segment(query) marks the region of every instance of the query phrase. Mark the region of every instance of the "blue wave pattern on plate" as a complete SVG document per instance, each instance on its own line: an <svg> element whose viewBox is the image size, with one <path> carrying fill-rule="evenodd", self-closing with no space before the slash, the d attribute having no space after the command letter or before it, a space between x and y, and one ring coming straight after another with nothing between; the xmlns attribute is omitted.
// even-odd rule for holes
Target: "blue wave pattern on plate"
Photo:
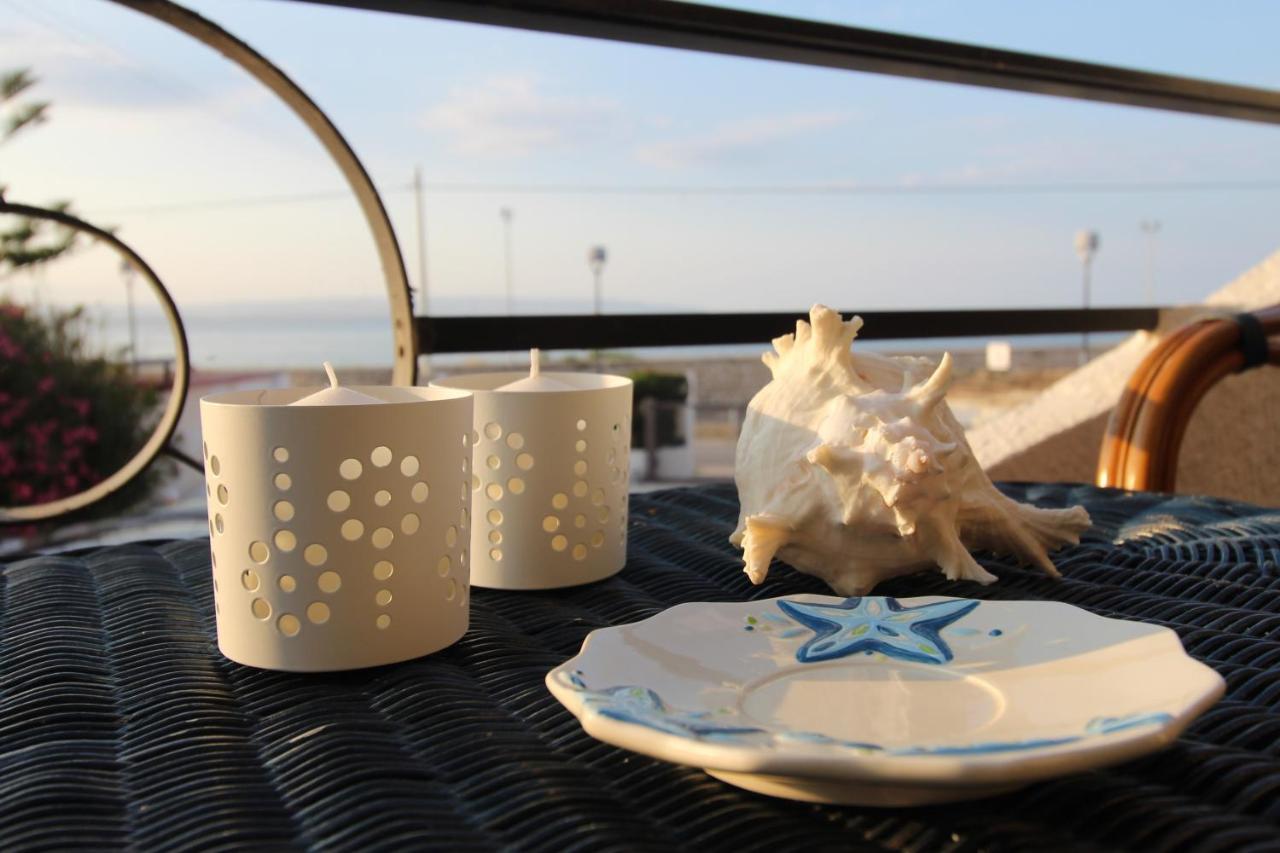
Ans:
<svg viewBox="0 0 1280 853"><path fill-rule="evenodd" d="M1173 720L1172 715L1164 712L1145 714L1133 714L1117 717L1103 717L1095 718L1086 725L1086 733L1094 735L1105 735L1141 726L1153 724L1166 724Z"/></svg>
<svg viewBox="0 0 1280 853"><path fill-rule="evenodd" d="M837 739L811 732L782 732L775 735L776 740L830 745L876 752L896 756L950 756L988 754L1046 748L1075 743L1096 737L1145 726L1168 724L1173 718L1168 712L1137 713L1115 717L1096 718L1087 722L1084 735L1071 735L1049 738L1034 738L1012 741L991 741L966 744L886 748L870 743Z"/></svg>
<svg viewBox="0 0 1280 853"><path fill-rule="evenodd" d="M766 733L761 727L716 722L714 712L678 711L670 708L654 690L629 684L600 691L587 690L579 674L575 673L570 679L576 685L581 684L587 706L603 717L640 725L669 734L703 740L721 740L736 741L744 735L756 735Z"/></svg>
<svg viewBox="0 0 1280 853"><path fill-rule="evenodd" d="M1009 741L992 741L950 745L887 747L872 743L834 738L815 732L770 729L733 723L732 711L724 722L716 722L717 714L709 711L691 712L671 708L653 689L632 685L623 685L597 691L589 689L579 670L568 675L569 682L583 694L586 706L601 716L694 740L761 746L795 743L817 744L899 757L956 756L1013 752L1061 746L1144 726L1168 724L1173 718L1169 713L1136 713L1112 717L1095 718L1087 723L1083 734Z"/></svg>
<svg viewBox="0 0 1280 853"><path fill-rule="evenodd" d="M941 664L952 660L954 654L938 632L977 608L980 601L955 599L912 607L904 607L893 597L865 596L848 598L834 605L779 600L778 605L784 614L812 630L816 634L796 652L796 659L803 664L842 658L860 652L877 652L906 661Z"/></svg>
<svg viewBox="0 0 1280 853"><path fill-rule="evenodd" d="M947 756L995 753L1052 747L1076 742L1082 739L1078 734L1052 738L1035 738L1013 741L993 741L964 744L886 748L875 744L832 738L818 733L806 732L782 732L775 736L781 741L821 744L876 752L894 756Z"/></svg>

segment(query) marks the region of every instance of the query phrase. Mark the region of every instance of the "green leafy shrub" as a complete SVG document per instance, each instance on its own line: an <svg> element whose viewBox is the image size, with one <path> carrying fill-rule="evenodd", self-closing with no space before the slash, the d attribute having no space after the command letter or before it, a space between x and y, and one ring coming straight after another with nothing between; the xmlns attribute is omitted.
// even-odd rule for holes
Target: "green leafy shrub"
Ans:
<svg viewBox="0 0 1280 853"><path fill-rule="evenodd" d="M20 506L45 503L81 492L118 470L146 442L156 409L157 390L138 383L127 367L90 352L85 342L83 309L49 310L40 314L7 300L0 300L0 506ZM111 514L147 495L155 484L155 467L88 511L94 515Z"/></svg>

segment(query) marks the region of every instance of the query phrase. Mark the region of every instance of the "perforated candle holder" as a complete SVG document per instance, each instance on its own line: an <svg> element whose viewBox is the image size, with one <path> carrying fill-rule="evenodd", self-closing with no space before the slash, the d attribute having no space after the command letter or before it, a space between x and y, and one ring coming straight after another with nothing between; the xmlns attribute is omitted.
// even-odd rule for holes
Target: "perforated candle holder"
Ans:
<svg viewBox="0 0 1280 853"><path fill-rule="evenodd" d="M435 387L471 391L474 395L473 511L471 583L488 588L523 590L558 588L601 580L618 572L625 565L632 399L632 381L621 376L573 373L541 373L539 378L547 384L537 390L497 390L521 382L527 373L500 372L458 376L433 382Z"/></svg>
<svg viewBox="0 0 1280 853"><path fill-rule="evenodd" d="M233 661L260 668L291 671L329 671L376 666L418 657L448 646L462 636L468 625L472 402L468 393L440 388L356 387L340 391L365 396L370 405L295 405L317 388L229 392L203 398L201 408L218 642L221 652Z"/></svg>

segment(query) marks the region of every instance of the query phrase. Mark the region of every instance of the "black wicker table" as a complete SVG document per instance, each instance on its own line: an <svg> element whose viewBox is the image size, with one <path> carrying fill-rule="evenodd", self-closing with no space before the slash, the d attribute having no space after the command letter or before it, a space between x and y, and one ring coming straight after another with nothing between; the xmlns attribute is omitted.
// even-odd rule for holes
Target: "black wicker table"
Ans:
<svg viewBox="0 0 1280 853"><path fill-rule="evenodd" d="M474 590L470 631L460 643L437 655L396 666L345 674L300 676L255 670L230 663L216 651L207 540L155 542L11 562L4 566L0 618L0 851L85 847L94 849L571 850L1011 849L1280 850L1280 511L1222 501L1117 492L1079 486L1007 485L1007 493L1048 507L1084 502L1096 522L1081 544L1055 556L1065 578L1057 582L985 555L979 561L1001 579L993 587L949 583L934 572L884 583L876 592L898 596L945 594L997 599L1054 599L1099 613L1167 625L1177 631L1188 651L1227 678L1228 694L1168 750L1120 766L1055 780L986 801L903 810L810 805L755 795L716 781L696 769L667 764L594 741L548 693L542 679L595 628L642 619L678 602L738 600L826 590L811 578L777 567L766 584L752 588L727 540L738 513L733 487L713 486L632 496L628 567L612 580L549 594Z"/></svg>

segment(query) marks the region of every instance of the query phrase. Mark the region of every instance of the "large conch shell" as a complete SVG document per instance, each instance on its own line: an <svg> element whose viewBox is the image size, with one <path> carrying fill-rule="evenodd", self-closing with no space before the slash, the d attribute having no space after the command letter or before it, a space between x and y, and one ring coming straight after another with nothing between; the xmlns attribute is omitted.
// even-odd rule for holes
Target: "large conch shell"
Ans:
<svg viewBox="0 0 1280 853"><path fill-rule="evenodd" d="M852 352L851 345L863 322L856 316L847 323L832 309L817 304L810 312L810 324L798 320L795 333L778 337L763 359L774 377L750 402L736 454L735 476L741 503L740 520L730 542L743 548L746 574L757 584L763 581L775 555L801 571L823 578L839 595L863 595L882 580L936 564L948 578L990 583L996 579L970 555L969 547L1011 554L1058 577L1046 551L1077 541L1091 521L1084 508L1042 509L1016 502L997 491L974 458L961 427L944 400L953 368L949 352L935 367L928 359Z"/></svg>

